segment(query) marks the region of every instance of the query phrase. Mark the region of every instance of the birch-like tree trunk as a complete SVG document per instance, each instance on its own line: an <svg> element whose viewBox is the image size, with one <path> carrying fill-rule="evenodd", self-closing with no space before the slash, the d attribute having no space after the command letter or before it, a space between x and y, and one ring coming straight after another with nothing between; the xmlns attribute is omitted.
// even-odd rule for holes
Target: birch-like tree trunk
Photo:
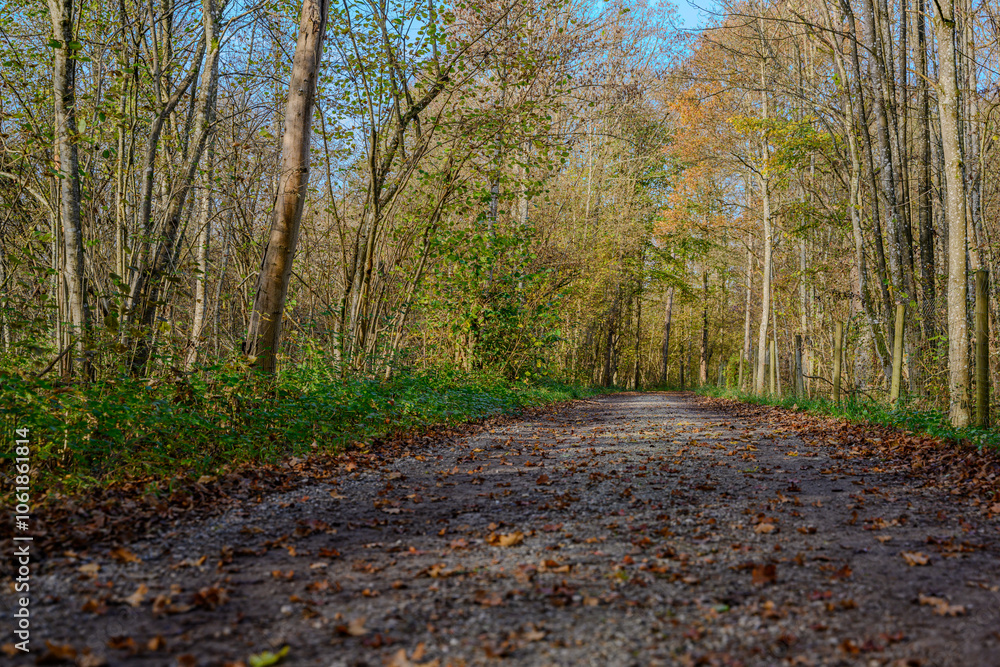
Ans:
<svg viewBox="0 0 1000 667"><path fill-rule="evenodd" d="M948 266L947 297L949 360L949 417L955 427L966 427L970 421L969 388L969 348L967 314L966 225L966 210L963 162L959 123L959 107L955 41L956 31L954 0L941 0L935 3L934 19L939 51L938 97L946 193L945 207L948 232Z"/></svg>
<svg viewBox="0 0 1000 667"><path fill-rule="evenodd" d="M290 92L286 108L282 150L280 178L270 232L259 275L244 350L258 368L268 373L275 372L277 347L280 341L282 319L308 184L312 115L329 5L327 0L304 0L290 82Z"/></svg>
<svg viewBox="0 0 1000 667"><path fill-rule="evenodd" d="M76 357L80 362L84 376L90 374L90 365L87 353L89 321L84 280L84 251L81 224L79 164L77 142L78 129L76 115L76 61L74 52L80 48L74 37L74 0L49 0L49 8L54 40L60 43L54 50L53 75L55 152L57 165L59 196L59 216L61 220L64 260L62 267L66 288L66 311ZM73 371L72 356L68 354L63 368L66 375L71 375Z"/></svg>
<svg viewBox="0 0 1000 667"><path fill-rule="evenodd" d="M212 138L207 149L207 162L202 178L202 184L198 206L198 215L197 219L198 235L196 253L197 271L195 289L194 310L185 365L190 369L197 360L206 319L208 264L211 233L212 191L214 160L214 138Z"/></svg>

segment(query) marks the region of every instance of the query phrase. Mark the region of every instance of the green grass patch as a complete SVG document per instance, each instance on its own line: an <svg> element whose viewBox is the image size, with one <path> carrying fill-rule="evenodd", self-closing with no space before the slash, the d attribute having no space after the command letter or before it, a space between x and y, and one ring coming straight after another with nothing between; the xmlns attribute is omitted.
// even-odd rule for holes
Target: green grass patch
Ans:
<svg viewBox="0 0 1000 667"><path fill-rule="evenodd" d="M956 428L950 424L946 413L940 410L918 408L903 398L896 407L866 397L851 395L838 404L827 398L809 398L790 396L761 396L735 389L725 389L714 386L705 386L696 390L699 394L710 397L733 399L748 403L775 406L802 411L815 415L840 417L855 422L876 424L929 435L957 442L966 442L981 450L986 449L1000 450L1000 433L997 429L972 427Z"/></svg>
<svg viewBox="0 0 1000 667"><path fill-rule="evenodd" d="M5 470L13 466L15 429L30 428L34 497L55 491L72 494L127 479L166 479L181 475L200 476L247 464L275 462L288 457L318 451L337 453L352 443L417 428L473 421L548 403L593 395L600 390L548 381L512 382L484 373L471 374L448 370L401 373L386 381L337 377L331 369L310 365L290 369L273 381L260 377L237 365L219 365L167 379L143 380L127 379L71 384L0 371L0 417L5 428L0 454Z"/></svg>

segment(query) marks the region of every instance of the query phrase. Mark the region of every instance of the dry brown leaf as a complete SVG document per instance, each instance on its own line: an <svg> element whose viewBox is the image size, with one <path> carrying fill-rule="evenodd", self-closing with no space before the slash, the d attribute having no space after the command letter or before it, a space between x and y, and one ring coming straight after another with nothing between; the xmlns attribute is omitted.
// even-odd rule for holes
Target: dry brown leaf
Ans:
<svg viewBox="0 0 1000 667"><path fill-rule="evenodd" d="M89 563L79 567L78 571L85 575L95 577L101 568L100 564L96 563Z"/></svg>
<svg viewBox="0 0 1000 667"><path fill-rule="evenodd" d="M336 626L336 631L341 634L347 636L361 636L366 634L370 631L365 628L366 617L361 616L349 621L347 625L340 625Z"/></svg>
<svg viewBox="0 0 1000 667"><path fill-rule="evenodd" d="M138 563L142 562L141 558L132 552L122 547L111 550L110 554L113 559L122 563Z"/></svg>
<svg viewBox="0 0 1000 667"><path fill-rule="evenodd" d="M964 615L965 611L965 607L961 605L950 605L946 599L933 596L926 596L919 593L918 598L919 604L933 607L933 612L938 615L947 616L953 616Z"/></svg>
<svg viewBox="0 0 1000 667"><path fill-rule="evenodd" d="M930 564L930 557L920 552L912 552L904 551L900 554L909 566L924 566Z"/></svg>
<svg viewBox="0 0 1000 667"><path fill-rule="evenodd" d="M67 644L63 645L55 644L48 640L45 641L46 651L42 655L39 661L43 664L45 660L52 661L73 661L77 656L77 650L71 645Z"/></svg>
<svg viewBox="0 0 1000 667"><path fill-rule="evenodd" d="M768 563L770 564L762 564L754 565L752 572L752 580L754 585L764 585L776 582L776 565Z"/></svg>
<svg viewBox="0 0 1000 667"><path fill-rule="evenodd" d="M503 534L490 533L490 534L487 538L487 543L491 545L504 547L513 546L520 544L524 541L524 534L520 531L515 531L511 533Z"/></svg>
<svg viewBox="0 0 1000 667"><path fill-rule="evenodd" d="M125 598L126 603L133 607L139 607L145 598L149 590L148 586L145 584L140 584L135 592L131 595Z"/></svg>
<svg viewBox="0 0 1000 667"><path fill-rule="evenodd" d="M777 530L777 526L772 523L759 523L754 526L754 532L761 534L769 534Z"/></svg>

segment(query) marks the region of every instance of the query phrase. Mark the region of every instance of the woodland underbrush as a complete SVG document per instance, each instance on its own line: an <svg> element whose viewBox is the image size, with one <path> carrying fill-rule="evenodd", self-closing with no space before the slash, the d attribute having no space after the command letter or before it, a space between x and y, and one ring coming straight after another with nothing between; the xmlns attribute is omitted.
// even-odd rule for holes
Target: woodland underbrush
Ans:
<svg viewBox="0 0 1000 667"><path fill-rule="evenodd" d="M4 436L0 452L5 471L13 466L15 429L29 429L33 494L36 501L50 493L72 494L124 480L197 477L256 463L271 463L309 453L337 453L356 443L420 428L469 422L534 406L591 395L599 390L546 380L513 381L486 372L468 373L449 368L403 372L383 381L362 377L340 377L333 369L313 364L290 368L275 379L265 378L238 364L219 364L165 378L147 379L118 378L92 382L69 382L0 370L0 414Z"/></svg>
<svg viewBox="0 0 1000 667"><path fill-rule="evenodd" d="M698 394L715 398L726 398L759 405L770 405L817 415L843 418L853 422L875 424L928 435L956 442L968 443L981 450L986 449L1000 451L1000 432L997 428L953 427L949 422L947 413L943 410L921 407L912 398L903 397L896 406L867 397L850 394L846 399L838 403L826 397L811 398L791 395L760 395L736 389L707 385L695 390Z"/></svg>

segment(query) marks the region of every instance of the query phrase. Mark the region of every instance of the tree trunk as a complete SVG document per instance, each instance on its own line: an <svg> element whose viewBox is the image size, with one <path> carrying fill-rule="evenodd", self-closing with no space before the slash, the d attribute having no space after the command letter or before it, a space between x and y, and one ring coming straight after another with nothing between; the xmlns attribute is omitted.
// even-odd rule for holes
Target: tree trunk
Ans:
<svg viewBox="0 0 1000 667"><path fill-rule="evenodd" d="M969 401L969 348L967 314L966 225L966 208L959 120L958 80L956 66L954 0L942 0L934 4L936 9L934 17L939 49L939 67L938 90L942 147L945 166L946 192L946 217L949 236L948 243L948 280L947 301L948 307L949 381L950 419L953 426L962 427L969 425L971 415Z"/></svg>
<svg viewBox="0 0 1000 667"><path fill-rule="evenodd" d="M919 128L916 149L918 156L916 199L919 224L922 294L922 317L925 340L932 338L936 332L935 313L936 296L935 283L935 264L931 169L931 142L927 52L925 8L924 0L916 0L916 54Z"/></svg>
<svg viewBox="0 0 1000 667"><path fill-rule="evenodd" d="M150 335L164 278L172 271L177 251L188 192L194 180L211 131L211 126L214 118L220 49L219 23L224 4L216 5L216 0L203 0L204 44L208 45L194 112L193 137L189 145L189 153L179 180L174 185L175 192L169 201L165 212L162 239L151 253L152 260L142 265L131 288L130 318L138 326L139 336L132 362L132 375L141 375L146 372L153 342Z"/></svg>
<svg viewBox="0 0 1000 667"><path fill-rule="evenodd" d="M661 384L666 385L668 376L668 359L669 347L672 319L672 312L675 287L670 287L668 293L667 302L665 310L664 329L664 335L662 349Z"/></svg>
<svg viewBox="0 0 1000 667"><path fill-rule="evenodd" d="M209 143L206 168L202 182L198 211L198 236L196 253L197 271L195 290L194 311L189 339L186 366L190 369L197 360L203 329L204 331L207 300L207 292L208 262L210 246L211 227L212 190L214 159L214 137Z"/></svg>
<svg viewBox="0 0 1000 667"><path fill-rule="evenodd" d="M312 113L328 11L328 0L304 0L290 83L290 91L285 114L285 129L282 141L281 173L272 223L257 284L244 352L254 359L255 366L268 373L274 373L276 366L276 353L280 340L281 324L308 183Z"/></svg>
<svg viewBox="0 0 1000 667"><path fill-rule="evenodd" d="M78 160L75 82L77 44L74 37L74 11L73 0L48 0L54 40L60 43L54 50L53 77L55 154L59 188L59 212L63 242L64 261L62 269L66 287L66 312L76 358L80 361L83 374L89 377L90 367L88 356L89 318L84 281L84 251L81 225L79 164ZM64 370L66 375L71 375L73 355L68 353Z"/></svg>
<svg viewBox="0 0 1000 667"><path fill-rule="evenodd" d="M702 320L702 331L700 347L700 356L699 381L702 386L708 384L708 364L709 360L708 343L708 276L707 271L703 271L703 297Z"/></svg>

